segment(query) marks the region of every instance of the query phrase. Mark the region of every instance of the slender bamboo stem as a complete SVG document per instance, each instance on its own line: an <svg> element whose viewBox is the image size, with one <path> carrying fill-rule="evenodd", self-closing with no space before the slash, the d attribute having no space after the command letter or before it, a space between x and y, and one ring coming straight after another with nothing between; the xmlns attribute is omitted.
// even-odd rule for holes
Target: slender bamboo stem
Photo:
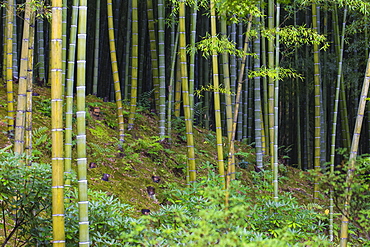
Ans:
<svg viewBox="0 0 370 247"><path fill-rule="evenodd" d="M180 55L179 53L181 73L182 90L184 110L185 122L186 133L187 141L187 149L188 167L187 171L189 174L189 183L194 183L196 180L196 168L194 147L193 126L191 116L189 96L188 76L187 68L186 45L186 40L185 17L185 0L180 0L179 3L179 47Z"/></svg>
<svg viewBox="0 0 370 247"><path fill-rule="evenodd" d="M212 56L212 68L214 92L214 98L215 120L216 132L217 152L218 168L218 172L222 180L222 184L225 189L224 170L223 149L222 132L221 119L220 106L220 102L219 81L218 60L218 56L217 52L213 51ZM210 1L211 19L211 34L213 38L216 38L216 23L215 4L213 0Z"/></svg>
<svg viewBox="0 0 370 247"><path fill-rule="evenodd" d="M342 216L341 230L340 237L340 247L346 247L348 240L348 235L349 213L352 194L351 185L357 168L356 165L356 161L360 138L362 125L366 104L366 100L369 92L370 76L370 54L369 54L364 80L361 93L354 131L350 152L349 162L345 184L347 185L345 192L345 199L344 208Z"/></svg>
<svg viewBox="0 0 370 247"><path fill-rule="evenodd" d="M263 126L261 117L262 115L261 91L261 78L262 77L258 76L254 78L254 88L255 108L254 112L255 118L255 131L256 153L256 162L258 168L262 169L263 165L262 139L262 128ZM261 41L260 32L259 28L261 27L257 24L258 36L254 39L253 46L253 52L257 55L254 59L254 71L260 71L261 55ZM261 18L256 16L256 23L259 23Z"/></svg>
<svg viewBox="0 0 370 247"><path fill-rule="evenodd" d="M80 0L79 8L78 21L77 58L77 81L76 85L77 97L77 107L76 111L77 121L77 162L78 174L79 216L79 246L90 246L89 237L89 228L88 205L87 167L86 138L86 109L85 105L86 85L86 51L87 23L87 0Z"/></svg>
<svg viewBox="0 0 370 247"><path fill-rule="evenodd" d="M73 109L73 97L74 81L75 67L76 45L77 32L78 10L79 0L73 0L71 25L70 32L70 40L68 52L68 62L66 78L66 97L65 101L66 105L65 110L65 143L64 162L66 179L65 180L65 185L66 189L69 189L71 182L70 178L72 167L72 143Z"/></svg>
<svg viewBox="0 0 370 247"><path fill-rule="evenodd" d="M158 57L159 67L158 73L159 71L159 109L158 107L159 113L159 136L164 138L165 134L166 109L166 87L165 68L166 70L165 61L165 8L163 0L158 0Z"/></svg>
<svg viewBox="0 0 370 247"><path fill-rule="evenodd" d="M341 75L342 77L343 54L344 52L344 40L346 21L347 9L345 5L342 26L342 30L341 41L339 49L339 57L337 79L335 94L333 117L332 122L333 122L331 138L330 161L330 176L334 176L335 149L337 125L338 111L339 102L340 86L342 80ZM329 204L329 235L330 241L333 241L334 237L334 200L333 198L334 194L332 186L330 187Z"/></svg>
<svg viewBox="0 0 370 247"><path fill-rule="evenodd" d="M114 85L115 97L116 102L118 119L119 133L119 140L120 142L124 142L124 120L123 115L122 98L120 86L118 67L116 53L116 48L115 43L113 23L113 19L112 0L107 0L108 27L109 37L110 53L112 69Z"/></svg>
<svg viewBox="0 0 370 247"><path fill-rule="evenodd" d="M235 150L235 146L234 145L236 134L236 130L238 119L239 109L240 103L240 99L242 91L244 72L246 61L247 56L243 56L238 76L237 92L236 95L234 112L233 121L233 125L232 132L231 141L229 144L229 157L234 154ZM244 46L243 50L245 54L246 53L248 49L249 43L249 31L251 30L252 20L253 16L251 14L248 19L247 31L246 34L244 42ZM227 175L226 180L226 188L229 188L231 177ZM227 174L230 174L232 167L231 169L231 164L229 163L228 166ZM226 205L227 203L227 195L226 197ZM232 161L230 158L229 162Z"/></svg>
<svg viewBox="0 0 370 247"><path fill-rule="evenodd" d="M131 130L133 128L136 111L137 103L137 95L138 73L138 44L139 46L138 37L138 31L139 33L138 24L138 1L136 0L132 0L132 46L131 50L132 56L131 62L132 66L131 71L131 88L130 113L128 123L128 130Z"/></svg>
<svg viewBox="0 0 370 247"><path fill-rule="evenodd" d="M15 135L14 152L20 154L24 153L24 146L25 124L25 116L26 108L27 100L26 102L27 80L28 57L29 39L29 27L31 11L30 4L30 0L26 1L25 11L22 42L21 57L20 72L18 92L17 109L16 118Z"/></svg>
<svg viewBox="0 0 370 247"><path fill-rule="evenodd" d="M100 37L100 0L97 0L96 13L95 31L94 50L94 59L93 86L93 91L92 89L93 94L97 95L98 91L98 87L99 65L99 55L100 41L99 43Z"/></svg>
<svg viewBox="0 0 370 247"><path fill-rule="evenodd" d="M279 116L279 75L275 78L274 100L274 146L273 167L273 178L274 196L274 200L278 202L278 138ZM278 1L276 4L276 33L275 40L276 44L275 49L275 65L277 72L276 72L278 75L279 71L279 67L280 39L279 35L280 27L279 29L280 21L280 4Z"/></svg>
<svg viewBox="0 0 370 247"><path fill-rule="evenodd" d="M33 72L34 50L34 34L35 36L34 24L35 14L33 10L30 15L29 31L28 54L27 77L27 82L26 103L27 101L26 108L26 115L25 132L26 130L25 137L25 150L27 155L27 159L26 163L31 166L32 144L32 101L33 79Z"/></svg>
<svg viewBox="0 0 370 247"><path fill-rule="evenodd" d="M320 68L319 49L318 44L313 44L314 62L314 90L315 116L314 125L315 123L314 132L314 168L317 173L321 171L320 161L321 155L321 142L320 144L321 136L321 100L320 102L321 94L321 87ZM312 4L312 19L313 29L316 30L318 29L317 16L317 11L316 4ZM319 175L316 175L314 185L314 201L318 201L319 192L319 188L318 183Z"/></svg>

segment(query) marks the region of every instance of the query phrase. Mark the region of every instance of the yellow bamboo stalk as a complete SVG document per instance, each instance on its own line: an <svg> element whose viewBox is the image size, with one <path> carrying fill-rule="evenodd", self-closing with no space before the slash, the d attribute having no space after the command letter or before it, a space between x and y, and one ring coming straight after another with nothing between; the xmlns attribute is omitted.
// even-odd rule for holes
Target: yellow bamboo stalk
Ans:
<svg viewBox="0 0 370 247"><path fill-rule="evenodd" d="M51 41L51 68L50 72L51 80L51 105L52 127L52 214L53 240L52 242L54 247L65 246L64 212L64 181L63 176L64 172L63 155L63 119L62 115L63 111L62 90L62 0L53 0L52 5Z"/></svg>
<svg viewBox="0 0 370 247"><path fill-rule="evenodd" d="M7 20L6 18L7 24L6 28L7 26L6 53L6 74L7 90L8 116L7 114L8 120L8 133L12 135L14 130L14 101L13 96L14 98L13 85L13 65L12 61L13 57L13 20L14 4L14 0L13 0L8 1L7 16Z"/></svg>
<svg viewBox="0 0 370 247"><path fill-rule="evenodd" d="M189 88L188 81L186 45L185 12L185 0L180 0L179 5L179 41L180 59L181 75L183 98L184 111L186 131L187 143L187 149L188 167L187 171L189 174L189 182L192 183L196 181L196 168L194 146L193 127L192 123L190 107L189 93L188 88Z"/></svg>
<svg viewBox="0 0 370 247"><path fill-rule="evenodd" d="M114 33L113 23L113 19L112 0L107 0L108 23L109 42L110 46L110 52L112 67L115 94L117 110L119 129L119 138L120 142L124 142L124 120L123 115L122 98L121 94L119 76L117 60L116 55L116 51Z"/></svg>

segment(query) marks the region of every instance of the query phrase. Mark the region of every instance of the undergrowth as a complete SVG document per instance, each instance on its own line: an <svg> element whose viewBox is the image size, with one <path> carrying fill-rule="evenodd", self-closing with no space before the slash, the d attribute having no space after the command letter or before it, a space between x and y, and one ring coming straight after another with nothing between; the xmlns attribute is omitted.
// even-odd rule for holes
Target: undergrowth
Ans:
<svg viewBox="0 0 370 247"><path fill-rule="evenodd" d="M89 216L92 246L240 246L330 246L325 236L325 224L322 220L322 216L311 208L299 204L295 198L287 194L281 194L278 202L273 201L270 195L258 192L266 189L266 184L257 182L267 175L253 173L255 183L249 187L239 181L233 181L229 193L229 203L226 208L224 202L225 192L222 188L219 176L213 171L213 167L208 164L209 174L201 177L198 182L187 188L179 188L177 184L166 184L167 188L165 195L172 204L163 206L157 211L145 216L137 218L133 207L121 202L118 198L101 191L89 191ZM51 179L49 165L35 165L31 166L19 165L20 158L2 152L1 171L3 188L1 196L9 202L1 204L3 212L7 212L8 217L2 220L12 219L8 216L14 211L27 220L24 225L13 231L23 235L29 243L44 244L51 239L50 214L51 193L49 186ZM78 239L78 204L76 200L78 196L76 190L68 190L65 196L71 200L66 205L65 214L67 246L76 246ZM18 174L13 174L8 172L15 164L18 168ZM15 181L13 175L23 180L23 184ZM253 200L249 195L251 190L256 192ZM30 189L22 184L34 185ZM15 203L9 203L12 197ZM8 233L12 229L3 229ZM39 195L33 198L29 195ZM26 206L33 207L26 210ZM20 194L12 194L19 191Z"/></svg>

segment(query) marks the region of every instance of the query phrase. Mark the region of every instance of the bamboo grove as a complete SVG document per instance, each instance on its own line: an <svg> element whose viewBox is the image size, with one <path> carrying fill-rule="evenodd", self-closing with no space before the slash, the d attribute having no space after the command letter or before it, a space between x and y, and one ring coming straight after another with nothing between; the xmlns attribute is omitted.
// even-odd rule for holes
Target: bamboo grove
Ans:
<svg viewBox="0 0 370 247"><path fill-rule="evenodd" d="M85 95L92 94L117 103L117 136L121 144L125 141L124 135L134 127L137 106L146 105L159 117L158 135L171 144L171 122L175 119L183 119L186 127L187 169L187 184L196 183L197 166L194 153L193 127L199 126L216 131L217 157L215 161L226 192L230 182L235 179L235 141L244 141L255 148L257 168L264 169L268 166L273 170L274 200L278 201L278 162L305 170L314 169L317 173L313 194L316 201L321 193L318 183L320 173L332 172L340 166L347 175L348 185L356 172L356 156L370 152L370 110L367 105L369 80L369 2L364 0L297 0L267 1L251 0L166 0L126 0L86 1L80 0L26 1L2 1L1 32L2 36L1 57L2 79L6 82L8 102L8 132L14 136L14 152L19 154L32 151L32 83L51 87L52 126L53 210L54 246L64 246L63 190L70 188L69 175L73 159L77 159L80 218L80 246L89 246L86 166ZM340 246L347 246L349 203L352 196L348 187L341 228ZM76 133L78 157L71 157L72 132ZM333 240L333 202L330 198L330 239ZM123 104L129 105L130 112L124 117ZM72 131L72 120L77 118L77 129ZM17 93L12 91L15 81L19 84ZM74 109L73 96L78 101Z"/></svg>

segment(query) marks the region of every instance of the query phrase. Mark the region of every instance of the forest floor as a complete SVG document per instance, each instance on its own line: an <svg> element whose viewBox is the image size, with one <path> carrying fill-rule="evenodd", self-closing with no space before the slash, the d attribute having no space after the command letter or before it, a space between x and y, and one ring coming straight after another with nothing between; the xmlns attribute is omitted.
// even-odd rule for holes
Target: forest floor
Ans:
<svg viewBox="0 0 370 247"><path fill-rule="evenodd" d="M96 162L96 168L88 168L88 185L91 190L101 190L117 197L124 203L132 205L139 212L143 207L154 211L159 209L159 203L167 200L163 192L168 188L168 183L176 184L180 188L185 186L186 152L185 126L183 119L177 118L172 121L173 130L171 136L171 144L167 138L164 142L158 136L159 129L157 115L142 107L138 107L134 128L125 132L125 141L123 145L123 152L120 151L118 136L118 127L115 103L105 101L89 94L86 99L86 108L89 113L86 118L87 152L88 164ZM51 163L51 119L50 88L36 87L32 90L39 95L33 97L33 145L34 155L39 158L35 162ZM313 184L311 175L298 169L280 164L281 176L278 187L282 191L289 192L303 204L313 203ZM194 126L194 137L197 170L197 176L205 176L210 168L217 171L217 163L216 138L215 133L198 126ZM237 142L236 146L237 154L237 166L238 178L247 184L254 183L251 174L255 161L254 148L245 143ZM5 87L0 87L0 149L9 146L13 141L7 134L7 95ZM157 202L148 197L147 186L153 186L156 190ZM127 121L129 113L129 105L124 105L124 116ZM93 107L98 107L100 111L100 117L92 115ZM160 183L155 183L151 180L153 175L161 177ZM73 157L76 157L76 143L73 139ZM101 180L104 173L110 175L108 181ZM73 128L76 129L76 120L74 119ZM227 152L225 148L224 152L226 157ZM226 137L224 143L226 148Z"/></svg>

